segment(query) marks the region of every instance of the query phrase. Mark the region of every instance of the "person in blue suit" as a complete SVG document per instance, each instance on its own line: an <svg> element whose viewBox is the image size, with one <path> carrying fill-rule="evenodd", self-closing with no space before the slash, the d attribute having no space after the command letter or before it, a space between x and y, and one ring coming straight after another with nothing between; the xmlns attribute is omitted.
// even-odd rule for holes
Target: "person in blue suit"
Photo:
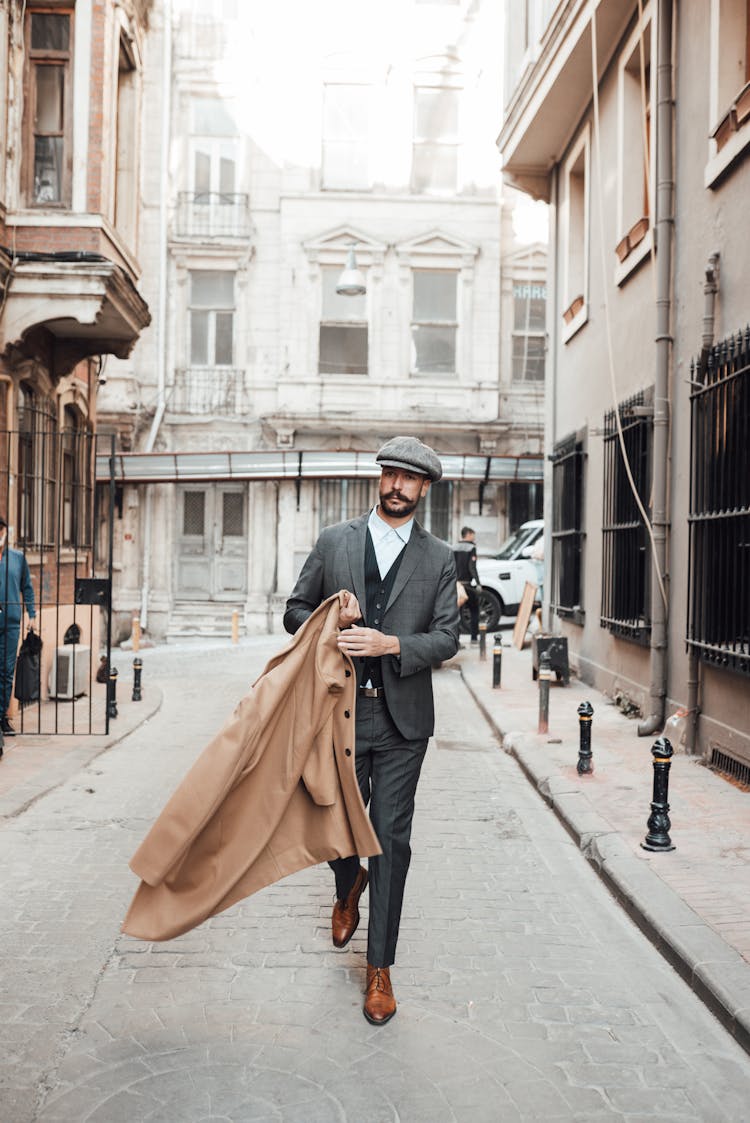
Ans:
<svg viewBox="0 0 750 1123"><path fill-rule="evenodd" d="M0 728L4 737L15 736L15 730L7 716L7 712L11 697L20 630L24 606L29 618L29 627L33 631L36 615L34 595L28 563L23 553L7 546L8 529L6 519L0 515Z"/></svg>

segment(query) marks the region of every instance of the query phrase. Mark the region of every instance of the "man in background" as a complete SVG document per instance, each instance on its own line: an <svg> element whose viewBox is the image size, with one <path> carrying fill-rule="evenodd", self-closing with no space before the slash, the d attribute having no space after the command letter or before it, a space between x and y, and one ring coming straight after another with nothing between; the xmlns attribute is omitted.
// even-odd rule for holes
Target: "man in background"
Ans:
<svg viewBox="0 0 750 1123"><path fill-rule="evenodd" d="M467 596L467 602L470 618L470 637L471 643L478 643L479 607L479 594L481 590L476 565L477 557L475 539L475 530L465 525L461 531L461 539L453 548L458 580L463 586Z"/></svg>
<svg viewBox="0 0 750 1123"><path fill-rule="evenodd" d="M11 697L23 610L24 606L29 616L29 628L33 630L36 615L33 589L28 564L23 552L9 548L7 542L8 526L4 517L0 516L0 729L4 737L15 736L16 732L8 717L7 712Z"/></svg>

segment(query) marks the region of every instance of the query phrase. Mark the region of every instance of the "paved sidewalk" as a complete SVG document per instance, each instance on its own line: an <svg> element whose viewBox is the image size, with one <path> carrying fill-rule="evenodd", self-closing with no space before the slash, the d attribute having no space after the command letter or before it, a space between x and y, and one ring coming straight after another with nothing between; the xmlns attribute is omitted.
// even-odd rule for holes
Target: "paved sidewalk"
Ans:
<svg viewBox="0 0 750 1123"><path fill-rule="evenodd" d="M154 715L161 706L163 696L160 688L148 680L147 670L144 674L141 702L132 702L132 659L113 651L112 666L117 667L119 679L117 699L118 717L110 719L108 734L63 733L43 735L20 733L12 738L6 737L0 767L0 820L18 815L40 798L74 776L104 751L122 740ZM85 706L81 705L75 720L85 727L87 723ZM16 728L20 730L20 720L15 720Z"/></svg>
<svg viewBox="0 0 750 1123"><path fill-rule="evenodd" d="M674 746L669 792L672 852L651 853L642 849L652 792L653 775L651 749L654 738L639 738L634 720L627 719L606 696L572 678L568 687L551 681L548 735L538 735L538 686L532 679L530 648L503 647L501 688L492 689L492 641L488 639L486 661L481 663L477 647L464 647L453 661L506 749L515 757L624 907L746 1050L750 1051L750 794L738 789ZM578 705L587 699L594 708L592 739L594 774L581 777L577 772L579 736Z"/></svg>

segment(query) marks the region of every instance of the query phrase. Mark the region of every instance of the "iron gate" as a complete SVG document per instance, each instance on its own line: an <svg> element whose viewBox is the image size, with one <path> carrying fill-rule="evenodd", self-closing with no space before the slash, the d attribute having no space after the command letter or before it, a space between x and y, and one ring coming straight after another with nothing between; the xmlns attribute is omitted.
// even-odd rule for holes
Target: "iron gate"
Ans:
<svg viewBox="0 0 750 1123"><path fill-rule="evenodd" d="M36 615L32 626L42 641L39 668L31 675L17 673L7 715L18 732L29 735L84 735L109 733L107 695L111 648L111 599L114 497L114 436L98 437L75 425L55 432L49 418L38 411L31 417L27 411L18 432L0 433L0 511L8 522L8 545L26 560L31 590L21 558L11 555L0 561L0 674L12 675L18 646L28 633L32 593ZM96 483L96 458L109 465L109 479Z"/></svg>

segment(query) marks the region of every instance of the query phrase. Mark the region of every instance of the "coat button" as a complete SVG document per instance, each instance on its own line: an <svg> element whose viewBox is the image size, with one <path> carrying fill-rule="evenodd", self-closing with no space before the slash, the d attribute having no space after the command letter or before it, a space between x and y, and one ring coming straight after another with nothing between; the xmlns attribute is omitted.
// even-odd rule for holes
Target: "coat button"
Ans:
<svg viewBox="0 0 750 1123"><path fill-rule="evenodd" d="M351 677L351 671L348 669L346 669L345 672L345 677Z"/></svg>
<svg viewBox="0 0 750 1123"><path fill-rule="evenodd" d="M350 748L346 748L345 751L345 755L350 756L351 756L351 750Z"/></svg>
<svg viewBox="0 0 750 1123"><path fill-rule="evenodd" d="M347 708L347 710L345 710L345 716L346 718L350 718L350 712Z"/></svg>

